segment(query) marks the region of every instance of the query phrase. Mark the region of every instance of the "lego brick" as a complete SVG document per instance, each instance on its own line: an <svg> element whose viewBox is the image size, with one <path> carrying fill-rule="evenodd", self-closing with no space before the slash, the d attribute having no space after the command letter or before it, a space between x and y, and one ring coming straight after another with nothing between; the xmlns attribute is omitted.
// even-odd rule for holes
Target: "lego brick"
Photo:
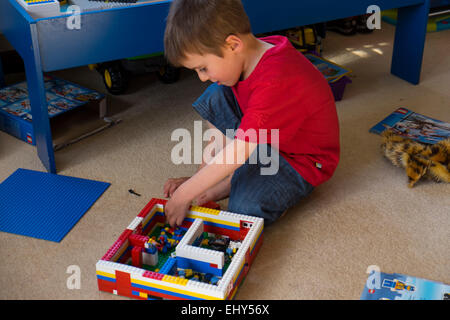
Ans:
<svg viewBox="0 0 450 320"><path fill-rule="evenodd" d="M263 219L241 215L208 208L203 208L193 206L182 225L187 229L174 251L161 268L160 272L153 272L111 261L100 260L96 266L99 289L110 292L112 288L119 294L137 299L151 299L156 297L171 299L226 299L234 297L235 293L248 271L251 263L262 242ZM127 249L123 252L122 256L130 255L132 250L137 255L139 251L144 250L148 236L156 224L164 223L164 210L165 200L157 199L152 199L138 217L134 219L127 229L129 232L123 234L116 244L122 251L126 244ZM197 241L204 231L215 234L226 235L233 241L229 242L237 249L224 275L223 270L225 257L224 252L198 247ZM210 284L194 279L189 280L174 275L176 270L184 267L187 269L192 268L196 272L209 273L220 278L216 284ZM129 234L139 228L143 229L142 234ZM116 258L119 252L116 248ZM117 284L116 288L111 284Z"/></svg>
<svg viewBox="0 0 450 320"><path fill-rule="evenodd" d="M199 237L203 231L203 221L200 219L195 219L193 223L191 225L189 229L185 234L182 239L179 243L177 247L177 250L182 247L186 245L191 245L197 237Z"/></svg>
<svg viewBox="0 0 450 320"><path fill-rule="evenodd" d="M141 247L133 247L131 255L132 257L132 262L133 266L140 268L142 268L143 259L142 258L142 252L145 250Z"/></svg>
<svg viewBox="0 0 450 320"><path fill-rule="evenodd" d="M117 291L119 295L124 295L129 296L132 294L131 291L131 285L130 274L128 273L116 270L115 275L116 275L116 279Z"/></svg>
<svg viewBox="0 0 450 320"><path fill-rule="evenodd" d="M207 208L218 210L220 211L220 205L217 203L213 201L209 201L209 202L202 204L202 207Z"/></svg>
<svg viewBox="0 0 450 320"><path fill-rule="evenodd" d="M167 274L171 273L171 272L176 265L176 258L174 258L170 257L166 262L159 272L163 274Z"/></svg>
<svg viewBox="0 0 450 320"><path fill-rule="evenodd" d="M138 215L138 217L146 218L145 217L149 214L147 213L151 212L153 208L155 208L156 203L157 203L156 199L152 199L141 211Z"/></svg>
<svg viewBox="0 0 450 320"><path fill-rule="evenodd" d="M179 257L196 260L210 264L214 264L218 266L219 269L223 268L224 262L224 253L218 251L186 245L182 246L178 245L176 251L177 258Z"/></svg>
<svg viewBox="0 0 450 320"><path fill-rule="evenodd" d="M144 250L143 249L142 256L142 263L149 266L156 266L158 263L158 252L156 249L154 253L149 253Z"/></svg>
<svg viewBox="0 0 450 320"><path fill-rule="evenodd" d="M149 237L147 236L146 236L134 234L130 235L129 238L128 237L130 244L133 246L145 247L145 243L147 243L149 239Z"/></svg>
<svg viewBox="0 0 450 320"><path fill-rule="evenodd" d="M211 208L196 206L191 206L190 209L190 211L200 212L213 215L218 215L220 212L220 210L213 209Z"/></svg>
<svg viewBox="0 0 450 320"><path fill-rule="evenodd" d="M188 279L183 279L178 277L167 275L165 275L162 279L162 281L168 282L185 286L187 285Z"/></svg>
<svg viewBox="0 0 450 320"><path fill-rule="evenodd" d="M127 228L129 230L135 230L138 226L139 225L140 225L143 219L142 217L136 217L130 224Z"/></svg>
<svg viewBox="0 0 450 320"><path fill-rule="evenodd" d="M160 280L164 277L164 274L150 271L145 271L143 275L145 277L153 279Z"/></svg>

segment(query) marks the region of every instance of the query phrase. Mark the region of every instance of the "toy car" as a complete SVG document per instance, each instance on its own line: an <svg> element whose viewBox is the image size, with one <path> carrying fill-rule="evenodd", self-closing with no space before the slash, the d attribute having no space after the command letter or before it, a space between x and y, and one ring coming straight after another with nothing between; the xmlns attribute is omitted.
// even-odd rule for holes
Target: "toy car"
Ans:
<svg viewBox="0 0 450 320"><path fill-rule="evenodd" d="M130 77L134 75L152 72L156 72L160 81L168 84L176 82L179 79L180 69L172 66L165 59L162 53L157 53L119 60L102 63L88 66L92 70L97 70L102 75L105 86L109 93L115 95L119 95L125 93L128 87Z"/></svg>

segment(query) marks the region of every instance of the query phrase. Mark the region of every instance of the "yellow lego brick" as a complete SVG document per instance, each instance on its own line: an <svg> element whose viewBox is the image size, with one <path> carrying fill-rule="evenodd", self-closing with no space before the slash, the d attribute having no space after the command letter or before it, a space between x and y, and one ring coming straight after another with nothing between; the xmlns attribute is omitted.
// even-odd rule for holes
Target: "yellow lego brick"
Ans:
<svg viewBox="0 0 450 320"><path fill-rule="evenodd" d="M173 276L165 275L162 279L162 281L165 281L170 283L177 284L185 286L187 285L188 280Z"/></svg>
<svg viewBox="0 0 450 320"><path fill-rule="evenodd" d="M220 213L220 210L213 209L204 207L196 206L192 206L190 210L193 211L200 212L208 214L217 215Z"/></svg>
<svg viewBox="0 0 450 320"><path fill-rule="evenodd" d="M115 275L116 274L113 274L105 272L98 270L96 272L97 276L98 275L114 279L116 278Z"/></svg>
<svg viewBox="0 0 450 320"><path fill-rule="evenodd" d="M143 292L139 292L139 296L146 299L148 298L148 294Z"/></svg>
<svg viewBox="0 0 450 320"><path fill-rule="evenodd" d="M219 219L214 219L210 217L201 216L193 214L188 214L187 217L194 219L198 218L203 220L206 221L221 224L230 226L235 227L239 227L240 225L239 223L235 223Z"/></svg>

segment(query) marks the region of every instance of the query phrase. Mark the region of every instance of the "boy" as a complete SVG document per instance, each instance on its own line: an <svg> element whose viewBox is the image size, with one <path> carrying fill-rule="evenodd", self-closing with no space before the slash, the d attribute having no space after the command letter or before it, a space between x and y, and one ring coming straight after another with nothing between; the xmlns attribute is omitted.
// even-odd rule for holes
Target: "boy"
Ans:
<svg viewBox="0 0 450 320"><path fill-rule="evenodd" d="M203 162L196 174L190 178L169 179L164 186L164 195L170 198L165 207L166 220L172 225L181 225L192 201L196 200L199 205L209 201L216 201L229 197L228 211L262 217L267 225L274 222L289 208L305 197L317 186L326 181L333 175L339 160L339 126L334 100L330 87L319 71L282 36L274 36L258 39L251 32L249 21L240 0L173 0L168 17L164 40L166 58L173 64L195 70L202 81L214 82L193 105L196 110L208 123L209 127L220 131L222 140L209 142L225 147L216 149L212 160ZM256 164L249 161L258 150L257 146L270 145L271 156L280 154L275 174L261 174L266 165L259 160ZM221 161L227 157L246 160L244 164L238 161ZM238 129L232 136L227 129Z"/></svg>

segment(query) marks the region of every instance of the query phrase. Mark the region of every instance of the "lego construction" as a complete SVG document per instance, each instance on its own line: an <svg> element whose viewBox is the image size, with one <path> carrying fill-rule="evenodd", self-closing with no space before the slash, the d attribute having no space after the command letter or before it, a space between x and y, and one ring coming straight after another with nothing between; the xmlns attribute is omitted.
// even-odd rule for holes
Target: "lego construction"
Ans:
<svg viewBox="0 0 450 320"><path fill-rule="evenodd" d="M173 228L165 224L164 207L167 200L159 199L152 199L124 231L96 265L96 271L99 290L122 296L143 300L158 299L192 299L223 300L232 299L247 273L262 243L263 237L263 219L204 207L192 206L181 226Z"/></svg>

